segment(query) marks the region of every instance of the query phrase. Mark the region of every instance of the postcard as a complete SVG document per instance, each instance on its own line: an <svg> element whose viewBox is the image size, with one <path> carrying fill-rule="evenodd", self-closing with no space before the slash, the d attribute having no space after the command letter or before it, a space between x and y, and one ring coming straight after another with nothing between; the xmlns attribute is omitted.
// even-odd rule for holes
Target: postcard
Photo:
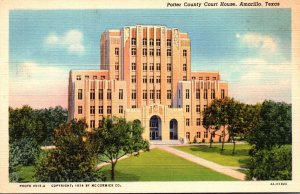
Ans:
<svg viewBox="0 0 300 194"><path fill-rule="evenodd" d="M291 0L254 1L206 0L144 1L47 1L1 1L0 52L1 67L0 80L1 101L0 105L1 127L0 158L1 162L0 191L4 193L65 193L161 193L178 192L182 193L233 192L295 192L300 190L299 158L300 145L299 138L299 98L300 94L299 61L299 34L300 24L299 3Z"/></svg>

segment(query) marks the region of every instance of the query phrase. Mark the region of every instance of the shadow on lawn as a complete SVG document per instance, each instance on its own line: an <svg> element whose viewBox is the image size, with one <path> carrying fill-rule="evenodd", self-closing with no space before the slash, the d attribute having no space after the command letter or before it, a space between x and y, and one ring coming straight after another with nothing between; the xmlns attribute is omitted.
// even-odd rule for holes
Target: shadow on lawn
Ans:
<svg viewBox="0 0 300 194"><path fill-rule="evenodd" d="M249 149L244 148L240 149L236 149L234 155L232 155L232 148L229 148L231 149L225 147L224 151L221 154L221 147L217 147L213 145L211 148L209 146L205 145L200 145L198 146L193 146L189 149L192 151L197 151L207 153L216 153L224 156L239 157L248 157L249 155ZM246 167L248 162L249 162L249 158L242 158L244 159L239 159L238 161L240 165L240 167L244 168Z"/></svg>
<svg viewBox="0 0 300 194"><path fill-rule="evenodd" d="M140 179L140 177L133 174L127 174L116 170L115 173L115 181L139 181ZM111 181L111 172L110 170L107 170L103 171L103 172L106 178L106 181Z"/></svg>

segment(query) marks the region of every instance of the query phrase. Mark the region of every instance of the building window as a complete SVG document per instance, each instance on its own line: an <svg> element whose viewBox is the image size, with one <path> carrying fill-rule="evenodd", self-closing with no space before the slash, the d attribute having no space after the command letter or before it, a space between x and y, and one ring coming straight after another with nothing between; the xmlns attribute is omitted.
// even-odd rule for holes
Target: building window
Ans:
<svg viewBox="0 0 300 194"><path fill-rule="evenodd" d="M89 79L89 76L87 75L85 75L85 79Z"/></svg>
<svg viewBox="0 0 300 194"><path fill-rule="evenodd" d="M143 46L146 46L147 44L147 39L145 38L143 38Z"/></svg>
<svg viewBox="0 0 300 194"><path fill-rule="evenodd" d="M199 113L200 113L200 105L196 105L196 112Z"/></svg>
<svg viewBox="0 0 300 194"><path fill-rule="evenodd" d="M119 89L119 99L123 99L123 89Z"/></svg>
<svg viewBox="0 0 300 194"><path fill-rule="evenodd" d="M189 99L189 89L186 89L186 99Z"/></svg>
<svg viewBox="0 0 300 194"><path fill-rule="evenodd" d="M167 83L171 83L171 76L167 76Z"/></svg>
<svg viewBox="0 0 300 194"><path fill-rule="evenodd" d="M98 112L99 114L103 114L103 106L99 106L98 108L99 108Z"/></svg>
<svg viewBox="0 0 300 194"><path fill-rule="evenodd" d="M95 128L95 120L90 120L90 128Z"/></svg>
<svg viewBox="0 0 300 194"><path fill-rule="evenodd" d="M199 80L203 80L203 77L199 77Z"/></svg>
<svg viewBox="0 0 300 194"><path fill-rule="evenodd" d="M172 69L171 64L169 62L167 65L167 71L171 71Z"/></svg>
<svg viewBox="0 0 300 194"><path fill-rule="evenodd" d="M186 126L190 126L190 119L188 117L186 120Z"/></svg>
<svg viewBox="0 0 300 194"><path fill-rule="evenodd" d="M215 138L215 133L214 130L211 134L212 138Z"/></svg>
<svg viewBox="0 0 300 194"><path fill-rule="evenodd" d="M156 56L161 56L161 50L160 49L156 49Z"/></svg>
<svg viewBox="0 0 300 194"><path fill-rule="evenodd" d="M112 107L111 106L107 106L107 114L111 114L112 112Z"/></svg>
<svg viewBox="0 0 300 194"><path fill-rule="evenodd" d="M151 62L149 67L150 71L154 71L154 64L152 63Z"/></svg>
<svg viewBox="0 0 300 194"><path fill-rule="evenodd" d="M132 83L136 83L136 75L132 75L132 78L131 79Z"/></svg>
<svg viewBox="0 0 300 194"><path fill-rule="evenodd" d="M216 80L216 77L213 77L212 80Z"/></svg>
<svg viewBox="0 0 300 194"><path fill-rule="evenodd" d="M90 92L90 99L93 100L95 99L95 89L91 89Z"/></svg>
<svg viewBox="0 0 300 194"><path fill-rule="evenodd" d="M144 100L147 99L147 90L143 90L143 98Z"/></svg>
<svg viewBox="0 0 300 194"><path fill-rule="evenodd" d="M118 56L119 56L119 48L115 48L115 55Z"/></svg>
<svg viewBox="0 0 300 194"><path fill-rule="evenodd" d="M132 90L131 97L132 99L136 99L136 90Z"/></svg>
<svg viewBox="0 0 300 194"><path fill-rule="evenodd" d="M150 90L150 99L154 99L154 90Z"/></svg>
<svg viewBox="0 0 300 194"><path fill-rule="evenodd" d="M215 99L215 89L212 89L211 92L211 99Z"/></svg>
<svg viewBox="0 0 300 194"><path fill-rule="evenodd" d="M149 55L152 56L154 56L154 49L150 49L149 51Z"/></svg>
<svg viewBox="0 0 300 194"><path fill-rule="evenodd" d="M116 80L119 80L119 76L117 74L115 77Z"/></svg>
<svg viewBox="0 0 300 194"><path fill-rule="evenodd" d="M167 99L171 99L172 97L171 90L167 90Z"/></svg>
<svg viewBox="0 0 300 194"><path fill-rule="evenodd" d="M111 89L107 89L107 99L110 100L111 98Z"/></svg>
<svg viewBox="0 0 300 194"><path fill-rule="evenodd" d="M145 48L143 48L143 56L147 56L147 49Z"/></svg>
<svg viewBox="0 0 300 194"><path fill-rule="evenodd" d="M200 89L196 89L196 99L200 99Z"/></svg>
<svg viewBox="0 0 300 194"><path fill-rule="evenodd" d="M143 63L143 71L147 71L147 63Z"/></svg>
<svg viewBox="0 0 300 194"><path fill-rule="evenodd" d="M189 142L190 140L190 132L186 132L186 137Z"/></svg>
<svg viewBox="0 0 300 194"><path fill-rule="evenodd" d="M187 65L185 64L183 64L183 71L187 71Z"/></svg>
<svg viewBox="0 0 300 194"><path fill-rule="evenodd" d="M172 43L171 39L167 39L167 46L171 46L172 44Z"/></svg>
<svg viewBox="0 0 300 194"><path fill-rule="evenodd" d="M115 70L119 70L119 64L117 63L115 63Z"/></svg>
<svg viewBox="0 0 300 194"><path fill-rule="evenodd" d="M134 109L136 108L136 105L132 105L131 108Z"/></svg>
<svg viewBox="0 0 300 194"><path fill-rule="evenodd" d="M158 76L156 78L156 83L161 83L161 78L162 77Z"/></svg>
<svg viewBox="0 0 300 194"><path fill-rule="evenodd" d="M96 80L97 78L97 76L93 76L93 79Z"/></svg>
<svg viewBox="0 0 300 194"><path fill-rule="evenodd" d="M101 80L105 80L105 76L101 76L100 78Z"/></svg>
<svg viewBox="0 0 300 194"><path fill-rule="evenodd" d="M186 112L190 112L190 106L188 105L186 105Z"/></svg>
<svg viewBox="0 0 300 194"><path fill-rule="evenodd" d="M136 44L136 38L132 38L131 41L131 43L134 47Z"/></svg>
<svg viewBox="0 0 300 194"><path fill-rule="evenodd" d="M143 83L147 83L147 76L143 76Z"/></svg>
<svg viewBox="0 0 300 194"><path fill-rule="evenodd" d="M196 132L196 138L201 138L201 132Z"/></svg>
<svg viewBox="0 0 300 194"><path fill-rule="evenodd" d="M77 75L76 78L76 80L81 80L81 75Z"/></svg>
<svg viewBox="0 0 300 194"><path fill-rule="evenodd" d="M207 89L204 89L204 99L207 99Z"/></svg>
<svg viewBox="0 0 300 194"><path fill-rule="evenodd" d="M90 114L95 114L95 106L90 106Z"/></svg>
<svg viewBox="0 0 300 194"><path fill-rule="evenodd" d="M204 134L204 138L208 138L208 131L205 131Z"/></svg>
<svg viewBox="0 0 300 194"><path fill-rule="evenodd" d="M209 80L209 77L206 77L206 80Z"/></svg>
<svg viewBox="0 0 300 194"><path fill-rule="evenodd" d="M150 39L149 41L149 45L152 46L154 46L154 39Z"/></svg>
<svg viewBox="0 0 300 194"><path fill-rule="evenodd" d="M187 50L183 50L183 56L186 57L187 55Z"/></svg>
<svg viewBox="0 0 300 194"><path fill-rule="evenodd" d="M207 109L207 105L204 105L204 113Z"/></svg>
<svg viewBox="0 0 300 194"><path fill-rule="evenodd" d="M82 106L78 106L78 114L82 114Z"/></svg>
<svg viewBox="0 0 300 194"><path fill-rule="evenodd" d="M187 76L183 76L183 81L187 81Z"/></svg>
<svg viewBox="0 0 300 194"><path fill-rule="evenodd" d="M103 89L99 89L99 97L98 98L102 100L103 98Z"/></svg>
<svg viewBox="0 0 300 194"><path fill-rule="evenodd" d="M221 98L224 99L225 97L225 90L223 89L221 89Z"/></svg>
<svg viewBox="0 0 300 194"><path fill-rule="evenodd" d="M78 100L81 100L82 98L82 89L78 89Z"/></svg>
<svg viewBox="0 0 300 194"><path fill-rule="evenodd" d="M119 106L119 113L123 113L123 106Z"/></svg>
<svg viewBox="0 0 300 194"><path fill-rule="evenodd" d="M195 80L197 78L193 76L192 79L193 80Z"/></svg>
<svg viewBox="0 0 300 194"><path fill-rule="evenodd" d="M171 49L167 49L167 56L172 56L172 54Z"/></svg>
<svg viewBox="0 0 300 194"><path fill-rule="evenodd" d="M156 70L159 71L161 70L161 64L160 63L156 63Z"/></svg>
<svg viewBox="0 0 300 194"><path fill-rule="evenodd" d="M134 72L136 69L136 63L132 63L131 68Z"/></svg>
<svg viewBox="0 0 300 194"><path fill-rule="evenodd" d="M98 122L98 126L101 127L103 122L104 121L100 120Z"/></svg>
<svg viewBox="0 0 300 194"><path fill-rule="evenodd" d="M161 95L160 90L156 90L156 99L161 99Z"/></svg>
<svg viewBox="0 0 300 194"><path fill-rule="evenodd" d="M131 50L131 54L132 56L136 56L136 48L132 48Z"/></svg>
<svg viewBox="0 0 300 194"><path fill-rule="evenodd" d="M198 118L196 120L196 125L199 126L200 126L201 122L201 120L202 119Z"/></svg>
<svg viewBox="0 0 300 194"><path fill-rule="evenodd" d="M154 83L154 77L152 76L150 76L149 82L152 83Z"/></svg>
<svg viewBox="0 0 300 194"><path fill-rule="evenodd" d="M156 39L156 46L161 46L161 40L160 39Z"/></svg>

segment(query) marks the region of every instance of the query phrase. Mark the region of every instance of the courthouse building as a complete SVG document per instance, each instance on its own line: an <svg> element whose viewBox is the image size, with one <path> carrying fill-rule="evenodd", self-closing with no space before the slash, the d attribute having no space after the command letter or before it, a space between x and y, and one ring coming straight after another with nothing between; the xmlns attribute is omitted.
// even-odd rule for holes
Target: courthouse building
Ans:
<svg viewBox="0 0 300 194"><path fill-rule="evenodd" d="M152 26L139 25L135 26L126 26L119 30L108 30L102 34L100 44L100 55L101 59L100 70L71 70L69 77L69 97L68 102L69 120L85 118L90 130L99 127L104 117L122 117L132 121L137 120L144 128L144 138L152 141L157 140L167 141L176 140L183 140L187 142L209 142L211 134L202 126L202 113L214 98L225 98L228 94L228 84L222 81L219 72L194 72L191 68L191 41L187 33L183 32L176 28L169 28L165 26ZM213 140L219 141L220 135L214 135Z"/></svg>

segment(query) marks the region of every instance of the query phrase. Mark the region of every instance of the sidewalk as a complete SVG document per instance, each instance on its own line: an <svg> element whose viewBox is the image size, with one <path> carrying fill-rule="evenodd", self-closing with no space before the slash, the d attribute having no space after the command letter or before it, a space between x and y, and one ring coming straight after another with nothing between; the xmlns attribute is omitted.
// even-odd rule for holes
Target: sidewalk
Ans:
<svg viewBox="0 0 300 194"><path fill-rule="evenodd" d="M161 149L171 153L178 156L195 163L211 169L215 171L240 180L244 180L245 178L245 174L242 173L232 169L230 167L224 166L218 164L201 158L185 152L172 148L168 146L156 146L154 147L158 147Z"/></svg>

